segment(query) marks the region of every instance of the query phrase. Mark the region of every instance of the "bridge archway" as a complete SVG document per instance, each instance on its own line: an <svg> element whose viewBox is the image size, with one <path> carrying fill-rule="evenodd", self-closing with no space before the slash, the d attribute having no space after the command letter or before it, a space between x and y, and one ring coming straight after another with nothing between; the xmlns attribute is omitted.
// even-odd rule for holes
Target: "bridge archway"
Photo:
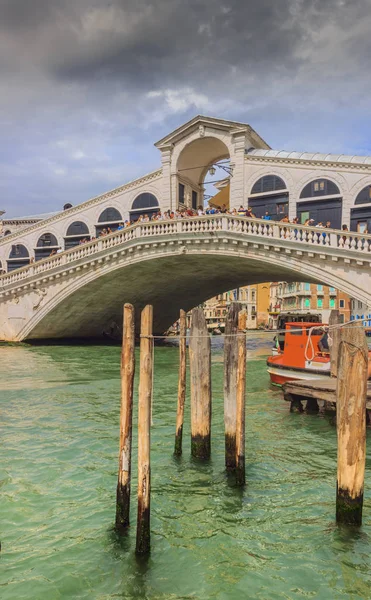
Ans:
<svg viewBox="0 0 371 600"><path fill-rule="evenodd" d="M333 181L325 177L323 178L314 179L306 184L301 191L300 196L300 200L297 204L297 215L302 225L307 219L313 219L314 223L322 222L324 226L329 220L332 228L340 229L342 222L342 206L343 200L341 192L337 184Z"/></svg>
<svg viewBox="0 0 371 600"><path fill-rule="evenodd" d="M81 221L75 221L68 226L64 240L65 244L65 250L70 249L77 245L84 239L90 240L90 234L89 229L85 222Z"/></svg>
<svg viewBox="0 0 371 600"><path fill-rule="evenodd" d="M159 203L157 197L153 193L149 192L143 192L137 195L132 204L130 212L130 221L135 222L142 216L146 215L150 218L154 215L152 214L159 212Z"/></svg>
<svg viewBox="0 0 371 600"><path fill-rule="evenodd" d="M182 149L177 158L176 164L177 182L176 196L177 200L177 206L196 209L200 206L204 206L204 185L205 179L210 167L223 160L229 161L230 157L230 150L224 141L217 137L205 136L191 141ZM230 200L230 187L227 180L226 183L213 198L213 204L220 205L225 204L229 208ZM219 180L226 180L225 171L223 175L219 174ZM216 183L218 179L218 174L215 182ZM212 175L213 180L216 175Z"/></svg>
<svg viewBox="0 0 371 600"><path fill-rule="evenodd" d="M60 247L60 246L56 237L54 234L47 232L40 236L37 242L35 250L35 260L37 261L46 258L50 255L52 251L57 251Z"/></svg>
<svg viewBox="0 0 371 600"><path fill-rule="evenodd" d="M113 207L106 207L100 214L98 219L98 223L96 226L96 236L98 237L102 231L108 227L114 232L118 227L122 221L122 216L119 210Z"/></svg>
<svg viewBox="0 0 371 600"><path fill-rule="evenodd" d="M22 268L30 263L30 257L29 252L25 245L21 244L15 244L11 246L11 248L7 262L8 264L8 270L9 272L19 268Z"/></svg>
<svg viewBox="0 0 371 600"><path fill-rule="evenodd" d="M259 178L252 186L248 202L251 208L253 213L257 218L262 218L267 212L271 220L280 220L289 215L289 192L286 183L283 178L273 174L268 174Z"/></svg>
<svg viewBox="0 0 371 600"><path fill-rule="evenodd" d="M364 187L357 195L355 201L355 207L351 209L351 230L356 231L360 233L366 233L371 232L371 184Z"/></svg>

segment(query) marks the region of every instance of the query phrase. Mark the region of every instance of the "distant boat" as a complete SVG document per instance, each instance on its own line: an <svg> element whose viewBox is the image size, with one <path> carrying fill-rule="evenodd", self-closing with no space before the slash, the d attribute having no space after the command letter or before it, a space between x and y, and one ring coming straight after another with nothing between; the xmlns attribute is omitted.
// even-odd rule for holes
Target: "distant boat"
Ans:
<svg viewBox="0 0 371 600"><path fill-rule="evenodd" d="M283 349L277 344L273 351L273 355L267 359L268 372L272 383L278 385L282 385L289 381L297 380L320 379L330 375L330 355L327 334L324 330L325 325L321 323L305 322L287 322L284 337L284 345ZM371 352L369 349L369 369L368 376L371 377Z"/></svg>
<svg viewBox="0 0 371 600"><path fill-rule="evenodd" d="M284 337L284 346L283 350L279 347L275 348L275 354L267 359L268 373L273 384L282 385L289 381L303 379L317 379L330 375L330 355L327 340L327 335L321 327L322 323L302 322L291 323L287 322Z"/></svg>

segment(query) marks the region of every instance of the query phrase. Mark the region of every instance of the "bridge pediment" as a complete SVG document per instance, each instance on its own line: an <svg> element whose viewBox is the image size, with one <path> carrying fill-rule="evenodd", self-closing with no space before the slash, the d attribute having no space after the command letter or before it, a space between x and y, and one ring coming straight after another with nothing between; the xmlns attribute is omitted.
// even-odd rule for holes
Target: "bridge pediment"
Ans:
<svg viewBox="0 0 371 600"><path fill-rule="evenodd" d="M165 150L173 147L188 138L194 138L195 132L199 137L210 136L217 134L230 137L236 135L246 135L252 147L269 149L270 147L249 124L210 117L198 115L163 138L154 144L160 150Z"/></svg>

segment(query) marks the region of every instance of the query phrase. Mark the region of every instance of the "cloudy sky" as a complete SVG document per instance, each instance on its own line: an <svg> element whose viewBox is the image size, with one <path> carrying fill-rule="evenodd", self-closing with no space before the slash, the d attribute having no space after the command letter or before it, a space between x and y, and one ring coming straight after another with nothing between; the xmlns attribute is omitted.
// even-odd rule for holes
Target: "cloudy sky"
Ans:
<svg viewBox="0 0 371 600"><path fill-rule="evenodd" d="M58 210L67 202L78 203L158 167L160 156L153 143L182 123L199 113L247 122L274 148L363 154L371 152L371 80L369 67L371 52L371 0L110 0L0 0L0 209L5 209L8 217Z"/></svg>

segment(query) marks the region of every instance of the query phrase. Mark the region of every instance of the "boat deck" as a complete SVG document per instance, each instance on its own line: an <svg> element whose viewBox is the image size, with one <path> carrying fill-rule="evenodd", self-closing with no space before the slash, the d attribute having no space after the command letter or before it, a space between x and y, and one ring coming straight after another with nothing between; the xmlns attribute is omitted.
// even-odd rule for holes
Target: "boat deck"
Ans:
<svg viewBox="0 0 371 600"><path fill-rule="evenodd" d="M291 408L295 408L295 404L299 408L302 400L306 400L323 401L332 404L335 409L337 399L336 392L337 378L326 377L315 380L303 380L289 381L283 385L284 399L287 401L291 402ZM371 382L368 381L367 396L366 406L367 410L371 410Z"/></svg>

